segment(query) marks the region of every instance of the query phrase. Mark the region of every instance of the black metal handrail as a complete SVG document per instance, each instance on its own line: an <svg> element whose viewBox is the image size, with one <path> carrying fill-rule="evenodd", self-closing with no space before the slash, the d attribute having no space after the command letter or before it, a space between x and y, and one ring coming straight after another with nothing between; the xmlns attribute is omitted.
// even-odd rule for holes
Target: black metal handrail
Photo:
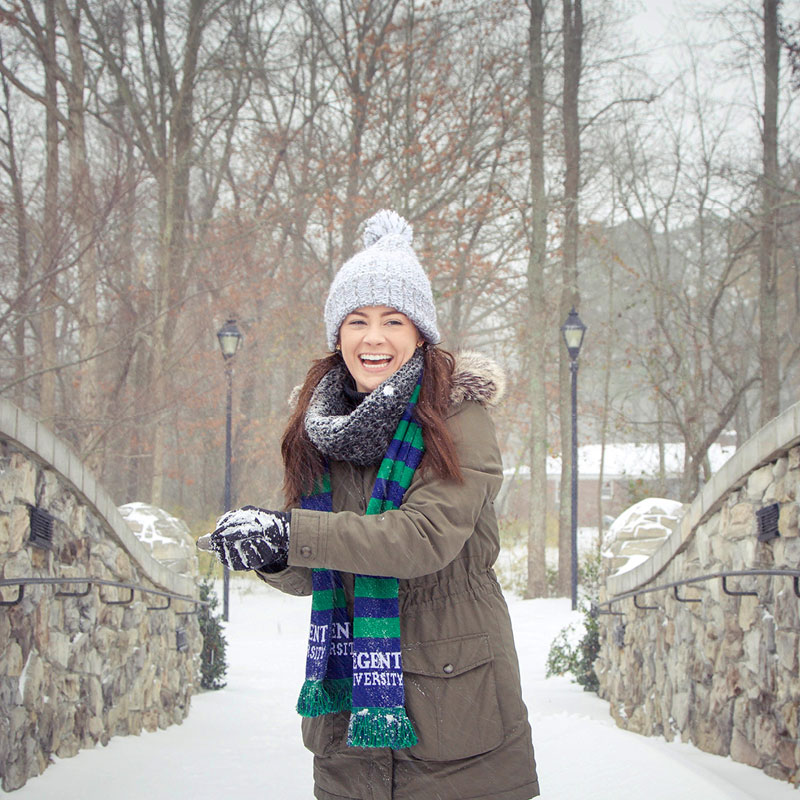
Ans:
<svg viewBox="0 0 800 800"><path fill-rule="evenodd" d="M607 610L612 604L626 599L633 598L635 607L641 610L659 609L659 606L639 604L638 597L645 594L673 589L675 598L680 602L701 602L701 598L684 598L679 595L678 589L682 586L721 578L723 591L729 596L759 596L756 591L741 591L728 588L727 578L737 577L768 576L785 576L793 578L793 586L795 595L800 599L800 570L786 569L750 569L748 570L734 570L711 573L645 588L641 588L620 594L601 603L593 603L591 609L592 616L605 615L622 615L622 612Z"/></svg>
<svg viewBox="0 0 800 800"><path fill-rule="evenodd" d="M17 597L11 600L0 600L0 606L13 606L19 604L23 598L26 585L36 585L86 584L85 591L70 592L66 591L58 591L55 596L66 597L82 597L88 595L93 585L116 587L130 590L130 598L121 600L106 600L99 591L100 601L108 605L129 605L133 600L135 591L167 598L166 604L157 606L147 606L147 610L164 610L169 608L173 599L194 604L194 609L190 611L175 611L176 615L189 615L198 613L200 605L208 606L210 602L193 598L189 596L134 584L89 577L27 577L27 578L0 579L0 589L7 586L18 586L18 592Z"/></svg>

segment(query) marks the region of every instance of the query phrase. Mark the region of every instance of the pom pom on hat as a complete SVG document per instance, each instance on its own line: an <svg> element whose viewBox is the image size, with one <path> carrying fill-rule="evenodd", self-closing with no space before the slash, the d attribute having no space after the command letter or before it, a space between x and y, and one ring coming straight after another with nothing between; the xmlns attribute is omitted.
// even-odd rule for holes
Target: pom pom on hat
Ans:
<svg viewBox="0 0 800 800"><path fill-rule="evenodd" d="M413 230L410 224L396 212L384 209L378 212L367 221L364 234L365 249L355 255L342 266L332 282L326 302L324 315L328 345L331 351L335 348L340 326L348 314L359 308L371 306L386 306L402 312L413 322L425 340L434 344L440 341L430 282L420 264L412 247Z"/></svg>
<svg viewBox="0 0 800 800"><path fill-rule="evenodd" d="M363 237L364 247L368 248L385 236L393 234L401 236L410 246L413 242L413 228L403 217L393 211L384 209L378 212L368 220Z"/></svg>

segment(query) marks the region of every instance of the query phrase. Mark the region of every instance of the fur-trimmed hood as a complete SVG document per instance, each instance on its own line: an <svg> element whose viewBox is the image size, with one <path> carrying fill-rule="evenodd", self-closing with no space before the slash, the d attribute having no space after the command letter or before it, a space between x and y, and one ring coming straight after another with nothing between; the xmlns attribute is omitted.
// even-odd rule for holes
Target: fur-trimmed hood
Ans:
<svg viewBox="0 0 800 800"><path fill-rule="evenodd" d="M504 371L494 360L478 352L472 351L464 351L456 354L450 398L453 404L457 405L467 400L472 400L488 407L497 406L503 398L506 387L506 381Z"/></svg>
<svg viewBox="0 0 800 800"><path fill-rule="evenodd" d="M467 400L475 401L486 407L492 408L500 403L505 393L506 387L505 373L498 363L492 359L476 351L461 351L455 355L455 361L450 398L453 405L458 405ZM289 408L295 408L301 387L297 385L292 391L288 399Z"/></svg>

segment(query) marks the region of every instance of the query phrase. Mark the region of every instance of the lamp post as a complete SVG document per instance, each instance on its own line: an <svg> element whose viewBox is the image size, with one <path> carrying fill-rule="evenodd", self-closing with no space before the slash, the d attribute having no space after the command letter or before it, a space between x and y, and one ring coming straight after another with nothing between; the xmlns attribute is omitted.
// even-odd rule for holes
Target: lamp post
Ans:
<svg viewBox="0 0 800 800"><path fill-rule="evenodd" d="M231 462L232 458L231 445L232 413L232 387L233 365L232 360L238 350L243 337L236 324L236 319L228 319L221 329L216 333L224 361L227 383L226 432L225 471L224 496L224 512L231 510ZM230 578L228 566L223 566L223 619L228 622L229 616L229 584Z"/></svg>
<svg viewBox="0 0 800 800"><path fill-rule="evenodd" d="M562 335L567 348L570 360L571 389L571 539L571 606L574 611L577 605L577 582L578 564L577 541L578 493L577 440L577 386L578 358L586 329L573 306L561 329Z"/></svg>

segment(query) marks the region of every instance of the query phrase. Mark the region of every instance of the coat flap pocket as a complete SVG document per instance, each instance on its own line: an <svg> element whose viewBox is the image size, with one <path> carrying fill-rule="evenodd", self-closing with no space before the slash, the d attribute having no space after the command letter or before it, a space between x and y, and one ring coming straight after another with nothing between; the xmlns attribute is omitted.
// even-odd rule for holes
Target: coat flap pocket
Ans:
<svg viewBox="0 0 800 800"><path fill-rule="evenodd" d="M402 649L402 660L404 672L434 677L447 678L454 677L492 660L492 656L488 633L465 636L408 645Z"/></svg>

